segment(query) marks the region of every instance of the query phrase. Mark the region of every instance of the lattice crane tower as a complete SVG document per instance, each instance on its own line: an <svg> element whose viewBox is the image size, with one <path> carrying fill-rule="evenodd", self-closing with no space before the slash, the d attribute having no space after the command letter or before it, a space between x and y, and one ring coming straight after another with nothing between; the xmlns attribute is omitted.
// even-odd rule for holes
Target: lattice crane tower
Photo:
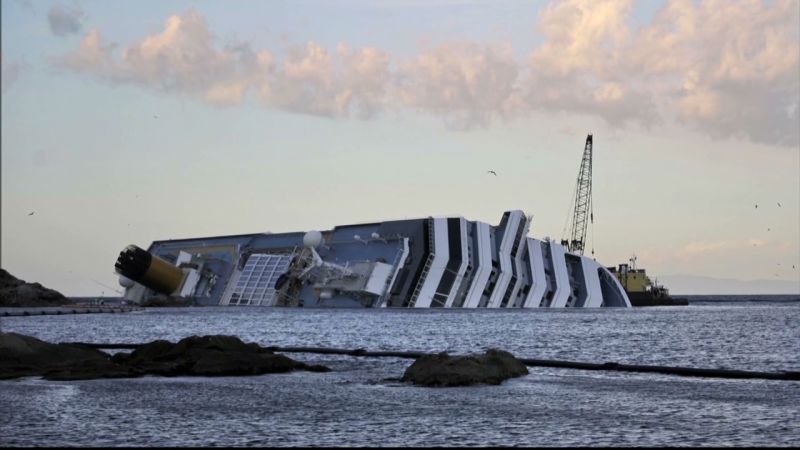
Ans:
<svg viewBox="0 0 800 450"><path fill-rule="evenodd" d="M569 239L562 239L562 245L566 245L571 252L583 255L586 243L587 219L593 223L593 214L591 206L592 200L592 134L588 134L577 180L574 202L574 210L571 222Z"/></svg>

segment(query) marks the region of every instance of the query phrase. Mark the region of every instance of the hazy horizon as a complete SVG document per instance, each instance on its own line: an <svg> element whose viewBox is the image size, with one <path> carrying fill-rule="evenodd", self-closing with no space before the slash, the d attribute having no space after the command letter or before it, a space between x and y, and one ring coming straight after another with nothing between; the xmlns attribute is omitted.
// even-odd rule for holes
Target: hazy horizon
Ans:
<svg viewBox="0 0 800 450"><path fill-rule="evenodd" d="M2 0L2 227L0 265L14 276L75 296L94 296L118 287L113 263L128 243L146 247L154 240L249 233L321 230L347 224L429 216L459 216L496 225L504 211L518 208L533 216L530 237L561 239L587 133L594 135L593 186L594 227L588 230L588 247L606 267L626 262L634 253L651 278L691 274L714 279L775 281L777 286L800 285L800 0L751 1L669 0L436 1L394 0L374 4L363 0L270 2L156 1L133 2Z"/></svg>

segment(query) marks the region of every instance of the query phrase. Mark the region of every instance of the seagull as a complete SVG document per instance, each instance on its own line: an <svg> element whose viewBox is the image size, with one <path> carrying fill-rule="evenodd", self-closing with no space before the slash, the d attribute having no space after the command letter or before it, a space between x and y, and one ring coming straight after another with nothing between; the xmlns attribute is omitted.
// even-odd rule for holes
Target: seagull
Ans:
<svg viewBox="0 0 800 450"><path fill-rule="evenodd" d="M778 207L782 207L781 206L780 202L777 202Z"/></svg>
<svg viewBox="0 0 800 450"><path fill-rule="evenodd" d="M33 211L29 213L28 216L30 216L34 215L35 211Z"/></svg>
<svg viewBox="0 0 800 450"><path fill-rule="evenodd" d="M492 170L487 171L487 174L490 173L496 176L497 176L496 172Z"/></svg>

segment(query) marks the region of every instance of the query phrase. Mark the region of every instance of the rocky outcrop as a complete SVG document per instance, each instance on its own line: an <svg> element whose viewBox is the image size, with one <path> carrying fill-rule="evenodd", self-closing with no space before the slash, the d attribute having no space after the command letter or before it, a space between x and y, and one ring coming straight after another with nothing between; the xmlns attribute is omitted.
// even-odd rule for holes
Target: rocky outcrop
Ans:
<svg viewBox="0 0 800 450"><path fill-rule="evenodd" d="M401 380L428 387L441 387L464 386L479 384L499 384L507 379L528 374L527 367L509 352L494 349L490 349L482 355L450 356L445 353L423 356L417 359L405 372Z"/></svg>
<svg viewBox="0 0 800 450"><path fill-rule="evenodd" d="M38 283L28 283L13 276L3 269L0 269L0 307L30 307L57 306L69 303L69 300L62 294L54 290L46 288Z"/></svg>
<svg viewBox="0 0 800 450"><path fill-rule="evenodd" d="M101 351L76 345L60 344L51 344L32 337L13 333L0 333L0 379L8 379L29 376L42 376L48 379L75 379L98 378L111 378L123 376L137 376L127 368L119 366L110 361L109 355Z"/></svg>
<svg viewBox="0 0 800 450"><path fill-rule="evenodd" d="M154 296L149 297L140 303L140 306L147 307L179 307L196 306L196 302L191 298L186 298L178 296L170 296L162 294L159 294Z"/></svg>
<svg viewBox="0 0 800 450"><path fill-rule="evenodd" d="M274 353L256 344L246 344L234 336L193 336L184 339L175 344L161 340L143 345L131 353L118 353L112 356L101 351L77 344L50 344L35 338L14 333L0 333L0 380L28 376L40 376L50 380L67 380L134 377L146 375L177 376L221 376L254 375L302 370L322 372L331 370L323 366L311 366Z"/></svg>
<svg viewBox="0 0 800 450"><path fill-rule="evenodd" d="M110 358L115 362L151 374L166 376L213 376L252 375L287 372L295 370L328 371L325 366L310 366L279 354L274 353L253 343L246 344L234 336L194 336L183 339L176 344L161 340L144 345L129 354L119 353Z"/></svg>

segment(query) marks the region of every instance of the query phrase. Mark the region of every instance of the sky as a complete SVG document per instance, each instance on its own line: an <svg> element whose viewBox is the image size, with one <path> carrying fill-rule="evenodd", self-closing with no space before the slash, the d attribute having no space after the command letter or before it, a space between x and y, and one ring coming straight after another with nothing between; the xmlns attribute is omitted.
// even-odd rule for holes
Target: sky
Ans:
<svg viewBox="0 0 800 450"><path fill-rule="evenodd" d="M130 243L146 248L154 240L247 233L322 230L345 224L407 218L455 216L497 224L504 210L520 209L534 216L530 237L563 238L586 136L593 133L593 223L588 232L588 246L606 267L625 262L634 254L651 276L680 274L741 280L772 280L800 294L800 0L576 0L479 2L466 0L306 1L62 1L2 0L2 136L0 265L14 275L72 296L109 295L119 288L113 266L120 251Z"/></svg>

